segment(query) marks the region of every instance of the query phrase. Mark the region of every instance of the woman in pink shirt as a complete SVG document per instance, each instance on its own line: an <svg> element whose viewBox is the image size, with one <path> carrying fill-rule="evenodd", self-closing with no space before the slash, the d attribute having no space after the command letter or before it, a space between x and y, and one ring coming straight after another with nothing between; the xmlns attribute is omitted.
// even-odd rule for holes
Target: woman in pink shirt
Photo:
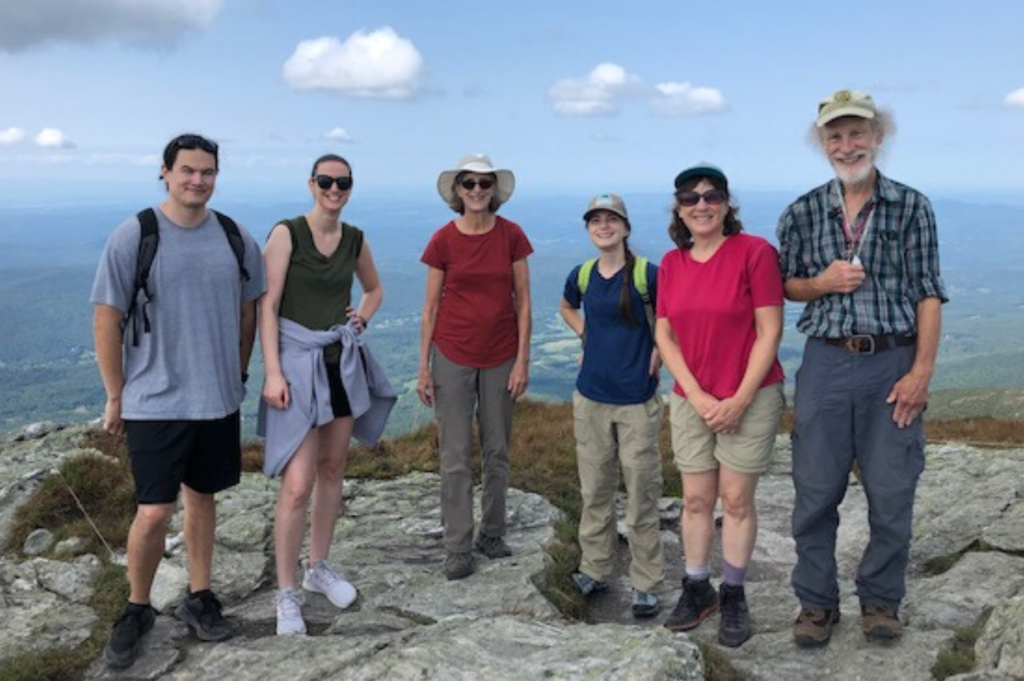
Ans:
<svg viewBox="0 0 1024 681"><path fill-rule="evenodd" d="M755 492L759 478L770 463L784 400L782 388L783 372L776 355L781 340L783 293L776 249L764 239L743 233L724 173L715 166L701 164L684 170L675 179L675 204L669 234L678 247L665 255L659 268L656 339L663 361L676 381L670 400L672 442L675 462L682 475L684 505L681 522L686 568L680 599L664 626L683 631L696 627L720 605L722 613L718 636L720 644L736 648L750 637L751 629L743 583L757 533ZM724 514L722 525L723 581L718 595L710 583L710 548L715 531L713 511L720 498Z"/></svg>

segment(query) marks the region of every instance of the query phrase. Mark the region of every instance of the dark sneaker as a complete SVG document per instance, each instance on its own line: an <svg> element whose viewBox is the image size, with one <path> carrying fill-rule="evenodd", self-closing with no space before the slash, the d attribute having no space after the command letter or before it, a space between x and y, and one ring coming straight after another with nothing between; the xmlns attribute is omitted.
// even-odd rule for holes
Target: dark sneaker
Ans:
<svg viewBox="0 0 1024 681"><path fill-rule="evenodd" d="M718 608L718 595L708 580L694 580L685 576L682 581L682 592L676 605L664 624L666 628L675 631L687 631L696 627Z"/></svg>
<svg viewBox="0 0 1024 681"><path fill-rule="evenodd" d="M149 605L128 604L122 614L113 626L111 637L103 652L103 659L113 669L123 669L132 665L137 658L142 637L154 626L156 611Z"/></svg>
<svg viewBox="0 0 1024 681"><path fill-rule="evenodd" d="M588 596L591 594L606 591L608 587L607 583L603 581L594 579L587 574L582 572L576 572L572 574L571 579L574 586L583 596Z"/></svg>
<svg viewBox="0 0 1024 681"><path fill-rule="evenodd" d="M751 625L748 606L743 585L736 585L722 584L720 588L720 595L719 599L721 615L718 636L719 643L725 646L734 648L740 646L751 637Z"/></svg>
<svg viewBox="0 0 1024 681"><path fill-rule="evenodd" d="M862 616L861 623L864 634L869 638L880 640L892 640L902 636L903 628L898 618L892 610L883 604L867 604L862 607Z"/></svg>
<svg viewBox="0 0 1024 681"><path fill-rule="evenodd" d="M632 589L631 608L633 616L637 618L646 618L656 616L660 610L660 603L659 598L655 594L634 589Z"/></svg>
<svg viewBox="0 0 1024 681"><path fill-rule="evenodd" d="M508 557L512 555L512 551L504 541L502 537L491 537L486 535L480 534L475 543L475 548L488 558L493 559Z"/></svg>
<svg viewBox="0 0 1024 681"><path fill-rule="evenodd" d="M225 618L221 611L222 607L219 601L209 589L194 593L190 593L182 603L175 609L175 616L190 626L202 641L221 641L229 638L235 634L235 625Z"/></svg>
<svg viewBox="0 0 1024 681"><path fill-rule="evenodd" d="M829 642L833 627L840 619L839 609L805 608L800 613L792 628L794 642L800 647L812 647L821 646Z"/></svg>
<svg viewBox="0 0 1024 681"><path fill-rule="evenodd" d="M471 552L457 553L448 552L444 566L444 571L445 575L448 580L455 580L464 578L472 574L475 568Z"/></svg>

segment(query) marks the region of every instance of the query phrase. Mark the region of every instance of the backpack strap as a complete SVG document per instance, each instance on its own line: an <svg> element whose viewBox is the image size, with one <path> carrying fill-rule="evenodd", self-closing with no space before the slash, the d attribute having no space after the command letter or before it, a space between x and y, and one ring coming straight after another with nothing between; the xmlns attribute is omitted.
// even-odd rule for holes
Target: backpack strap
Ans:
<svg viewBox="0 0 1024 681"><path fill-rule="evenodd" d="M654 338L656 319L649 291L647 275L647 267L648 261L645 257L639 256L635 258L633 270L633 282L636 289L641 296L648 325L650 329L652 338Z"/></svg>
<svg viewBox="0 0 1024 681"><path fill-rule="evenodd" d="M581 297L586 292L593 269L597 262L597 257L584 262L580 267L577 278L577 285L580 291Z"/></svg>
<svg viewBox="0 0 1024 681"><path fill-rule="evenodd" d="M225 234L237 261L240 273L242 277L245 281L250 281L250 276L244 264L245 258L245 244L236 222L228 216L213 209L214 213Z"/></svg>
<svg viewBox="0 0 1024 681"><path fill-rule="evenodd" d="M156 214L153 208L147 208L138 212L136 216L140 225L140 239L137 257L134 284L131 301L122 324L122 333L130 324L133 336L133 345L138 346L138 316L136 311L140 291L145 294L145 301L142 306L141 310L144 332L149 333L151 329L147 308L152 299L152 295L148 288L148 278L156 253L159 241L159 233Z"/></svg>

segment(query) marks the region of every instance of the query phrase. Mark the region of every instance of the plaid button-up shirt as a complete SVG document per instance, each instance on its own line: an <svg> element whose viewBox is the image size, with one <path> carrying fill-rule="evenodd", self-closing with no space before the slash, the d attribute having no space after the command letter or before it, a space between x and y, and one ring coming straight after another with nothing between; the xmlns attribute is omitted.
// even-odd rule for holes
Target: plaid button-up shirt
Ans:
<svg viewBox="0 0 1024 681"><path fill-rule="evenodd" d="M860 334L889 335L910 335L916 333L916 304L924 298L935 297L944 302L948 300L940 274L936 223L929 200L922 193L879 174L874 195L865 206L861 216L850 216L854 223L870 212L857 252L867 275L862 285L850 294L829 294L807 303L797 325L799 331L813 337L836 338ZM833 262L849 254L839 180L834 179L799 198L784 211L778 224L777 235L780 245L780 262L783 279L815 277Z"/></svg>

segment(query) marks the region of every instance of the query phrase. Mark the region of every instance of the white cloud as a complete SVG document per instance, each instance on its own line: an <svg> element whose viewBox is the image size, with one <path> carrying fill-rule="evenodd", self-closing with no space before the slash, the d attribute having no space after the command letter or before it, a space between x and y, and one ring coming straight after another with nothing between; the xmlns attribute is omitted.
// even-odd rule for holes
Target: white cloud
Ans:
<svg viewBox="0 0 1024 681"><path fill-rule="evenodd" d="M27 134L25 130L15 127L11 127L0 132L0 147L7 146L13 146L19 144L25 140L27 136Z"/></svg>
<svg viewBox="0 0 1024 681"><path fill-rule="evenodd" d="M339 127L335 127L324 135L326 139L338 142L351 142L353 139L346 129Z"/></svg>
<svg viewBox="0 0 1024 681"><path fill-rule="evenodd" d="M419 86L423 68L423 58L412 42L400 36L390 27L384 27L370 32L356 31L343 44L334 36L302 41L285 63L282 72L287 85L299 90L324 89L360 97L405 98L412 96Z"/></svg>
<svg viewBox="0 0 1024 681"><path fill-rule="evenodd" d="M636 76L628 73L620 66L608 62L600 64L582 79L560 79L548 88L548 95L556 112L561 114L577 116L614 115L619 111L618 103L620 99L638 93L642 88L641 80Z"/></svg>
<svg viewBox="0 0 1024 681"><path fill-rule="evenodd" d="M688 82L681 83L669 82L656 85L655 89L657 93L652 101L652 106L657 113L668 115L683 115L713 113L723 111L727 108L725 98L718 89L707 87L694 87Z"/></svg>
<svg viewBox="0 0 1024 681"><path fill-rule="evenodd" d="M53 128L45 128L35 136L34 141L36 145L45 148L60 149L75 148L74 144L61 130Z"/></svg>
<svg viewBox="0 0 1024 681"><path fill-rule="evenodd" d="M1024 108L1024 87L1023 87L1008 94L1005 99L1005 103L1010 106Z"/></svg>
<svg viewBox="0 0 1024 681"><path fill-rule="evenodd" d="M137 47L165 47L172 45L186 33L208 27L224 7L224 0L3 0L0 4L0 51L17 52L50 43L65 42L87 44L108 40L122 41Z"/></svg>

